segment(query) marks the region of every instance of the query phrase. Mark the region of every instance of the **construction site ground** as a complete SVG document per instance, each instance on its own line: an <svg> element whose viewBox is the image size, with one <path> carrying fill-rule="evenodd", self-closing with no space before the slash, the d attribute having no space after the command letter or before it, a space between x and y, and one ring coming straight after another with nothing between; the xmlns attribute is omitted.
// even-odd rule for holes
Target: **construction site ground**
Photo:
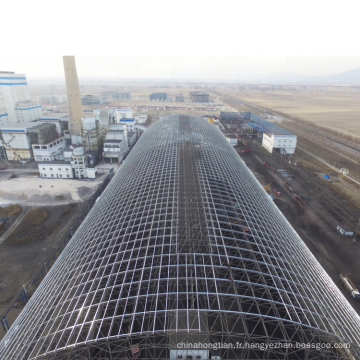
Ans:
<svg viewBox="0 0 360 360"><path fill-rule="evenodd" d="M68 239L68 233L75 221L81 221L79 216L87 207L95 192L103 182L110 170L114 164L99 164L100 171L97 178L85 181L77 179L69 180L43 179L29 175L33 170L33 163L27 166L13 167L8 171L2 172L0 178L0 215L8 219L6 228L0 231L0 314L23 286L54 252L58 255L57 246L64 238ZM11 325L25 304L19 301L11 310L7 317L8 324ZM16 178L8 179L8 175L14 172L18 174ZM0 330L0 340L4 335L6 331ZM30 287L35 285L30 283Z"/></svg>
<svg viewBox="0 0 360 360"><path fill-rule="evenodd" d="M353 237L349 236L342 236L336 229L337 224L355 224L360 216L360 202L358 198L354 199L354 186L349 183L344 195L343 185L348 181L338 178L336 173L330 173L328 168L303 152L296 150L296 155L292 157L292 163L297 159L298 165L291 165L287 162L281 161L281 157L271 154L262 147L260 140L250 140L246 139L253 152L242 154L241 151L246 147L242 145L234 148L259 181L264 186L275 180L273 184L282 194L278 197L268 189L274 198L275 203L308 247L313 254L358 313L360 314L360 302L351 298L342 285L339 278L340 273L347 273L355 284L360 288L360 273L358 267L360 255L360 243L352 241ZM302 209L293 199L294 194L301 195L310 199ZM283 183L285 180L296 190L293 194ZM324 171L334 177L331 181L323 178ZM293 177L283 176L279 169L287 170ZM272 166L269 170L264 164L265 160ZM342 191L337 191L340 185Z"/></svg>

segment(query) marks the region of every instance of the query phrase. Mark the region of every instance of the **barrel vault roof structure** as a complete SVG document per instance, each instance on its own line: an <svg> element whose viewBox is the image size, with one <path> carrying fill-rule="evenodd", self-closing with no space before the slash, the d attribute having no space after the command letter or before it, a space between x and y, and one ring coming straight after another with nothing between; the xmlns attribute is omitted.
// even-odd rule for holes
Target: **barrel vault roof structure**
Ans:
<svg viewBox="0 0 360 360"><path fill-rule="evenodd" d="M201 117L177 114L165 116L145 132L6 335L0 345L0 359L5 360L44 359L188 359L321 359L325 360L360 359L360 318L219 130ZM258 344L280 343L284 345L265 348ZM295 344L313 344L300 348Z"/></svg>

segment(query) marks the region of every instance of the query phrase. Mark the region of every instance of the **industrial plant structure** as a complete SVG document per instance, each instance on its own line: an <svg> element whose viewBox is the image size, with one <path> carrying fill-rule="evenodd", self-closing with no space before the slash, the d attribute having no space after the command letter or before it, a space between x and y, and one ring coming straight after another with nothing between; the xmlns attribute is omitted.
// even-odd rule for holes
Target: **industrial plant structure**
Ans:
<svg viewBox="0 0 360 360"><path fill-rule="evenodd" d="M185 96L182 94L176 94L175 99L176 102L184 102L185 100Z"/></svg>
<svg viewBox="0 0 360 360"><path fill-rule="evenodd" d="M168 95L164 92L158 92L150 94L149 100L150 98L151 102L153 100L165 101L167 96Z"/></svg>
<svg viewBox="0 0 360 360"><path fill-rule="evenodd" d="M198 91L194 91L190 93L190 95L193 103L194 102L209 102L209 94L204 92Z"/></svg>
<svg viewBox="0 0 360 360"><path fill-rule="evenodd" d="M220 359L291 359L354 360L360 358L360 318L217 127L200 117L188 115L169 115L151 126L140 139L0 344L0 359L5 360L36 359L177 359L189 360Z"/></svg>
<svg viewBox="0 0 360 360"><path fill-rule="evenodd" d="M34 102L32 101L26 77L24 74L17 74L11 71L0 71L0 127L9 125L37 120L42 114L42 108L40 103Z"/></svg>

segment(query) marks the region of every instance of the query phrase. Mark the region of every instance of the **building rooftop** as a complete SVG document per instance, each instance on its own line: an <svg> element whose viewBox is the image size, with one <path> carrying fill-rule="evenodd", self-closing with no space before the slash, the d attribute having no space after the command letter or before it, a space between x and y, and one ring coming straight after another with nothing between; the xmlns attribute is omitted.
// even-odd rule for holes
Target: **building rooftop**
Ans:
<svg viewBox="0 0 360 360"><path fill-rule="evenodd" d="M255 114L251 113L251 118L252 122L265 128L268 131L263 131L267 134L282 135L296 135L291 132L271 122L266 120Z"/></svg>
<svg viewBox="0 0 360 360"><path fill-rule="evenodd" d="M67 161L59 160L53 160L55 161L40 162L38 163L39 167L41 164L41 166L48 165L46 166L57 165L61 165L59 164L66 165L71 165L71 162Z"/></svg>
<svg viewBox="0 0 360 360"><path fill-rule="evenodd" d="M106 140L105 139L104 144L109 143L120 143L124 140Z"/></svg>
<svg viewBox="0 0 360 360"><path fill-rule="evenodd" d="M20 123L15 123L10 125L6 125L1 127L1 131L5 131L10 132L13 130L14 130L14 132L21 130L27 131L26 130L26 129L35 127L40 125L42 123L38 122L22 122Z"/></svg>
<svg viewBox="0 0 360 360"><path fill-rule="evenodd" d="M48 115L40 117L39 121L43 120L54 121L62 120L60 121L69 121L69 114L67 113L53 113Z"/></svg>

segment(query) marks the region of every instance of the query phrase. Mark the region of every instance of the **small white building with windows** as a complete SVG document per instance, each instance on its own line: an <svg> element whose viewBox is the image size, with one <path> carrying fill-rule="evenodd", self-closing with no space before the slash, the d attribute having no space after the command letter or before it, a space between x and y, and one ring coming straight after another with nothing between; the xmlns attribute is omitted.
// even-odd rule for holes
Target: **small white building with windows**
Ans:
<svg viewBox="0 0 360 360"><path fill-rule="evenodd" d="M32 147L35 161L44 161L63 160L63 156L62 154L65 148L65 139L66 138L62 137L60 138L52 141L46 144L33 144Z"/></svg>
<svg viewBox="0 0 360 360"><path fill-rule="evenodd" d="M38 166L41 179L42 178L64 178L62 179L70 178L74 178L73 168L71 163L70 162L60 161L53 161L50 163L39 163Z"/></svg>
<svg viewBox="0 0 360 360"><path fill-rule="evenodd" d="M297 142L297 136L289 132L289 134L285 134L269 132L264 132L263 135L262 146L266 149L271 153L273 152L273 149L279 149L280 154L284 155L287 154L294 154Z"/></svg>

